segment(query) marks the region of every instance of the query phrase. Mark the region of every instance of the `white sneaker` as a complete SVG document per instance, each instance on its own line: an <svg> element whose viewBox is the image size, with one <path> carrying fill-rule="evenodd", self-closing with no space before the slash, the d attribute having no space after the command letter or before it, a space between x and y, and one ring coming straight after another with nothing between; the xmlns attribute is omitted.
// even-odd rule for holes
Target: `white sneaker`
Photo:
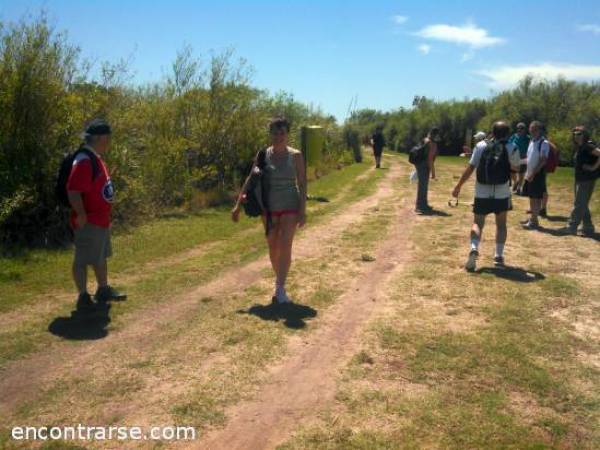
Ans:
<svg viewBox="0 0 600 450"><path fill-rule="evenodd" d="M479 255L477 250L471 250L469 254L468 259L465 265L465 269L469 272L474 272L476 268L476 262Z"/></svg>
<svg viewBox="0 0 600 450"><path fill-rule="evenodd" d="M286 292L284 288L280 287L282 288L277 288L275 296L279 304L290 303L291 303L291 301Z"/></svg>

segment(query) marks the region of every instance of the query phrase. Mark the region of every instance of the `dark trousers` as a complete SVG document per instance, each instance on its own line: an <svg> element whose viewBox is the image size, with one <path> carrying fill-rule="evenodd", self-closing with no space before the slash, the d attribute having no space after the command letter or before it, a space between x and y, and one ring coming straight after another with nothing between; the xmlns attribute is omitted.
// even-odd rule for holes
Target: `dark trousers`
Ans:
<svg viewBox="0 0 600 450"><path fill-rule="evenodd" d="M589 208L589 203L594 190L596 180L591 180L589 181L576 181L574 187L575 196L574 201L574 207L570 216L569 222L569 226L575 230L582 221L584 229L592 231L594 227L592 222L591 215Z"/></svg>
<svg viewBox="0 0 600 450"><path fill-rule="evenodd" d="M429 208L428 201L428 186L429 182L430 172L427 162L423 162L416 165L417 176L418 178L418 184L416 204L416 209L421 210L425 210Z"/></svg>

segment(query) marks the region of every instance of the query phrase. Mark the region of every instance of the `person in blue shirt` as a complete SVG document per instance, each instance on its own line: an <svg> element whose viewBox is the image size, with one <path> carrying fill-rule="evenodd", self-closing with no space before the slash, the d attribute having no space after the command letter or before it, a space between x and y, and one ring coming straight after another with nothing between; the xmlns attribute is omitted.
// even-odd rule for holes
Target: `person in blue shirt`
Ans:
<svg viewBox="0 0 600 450"><path fill-rule="evenodd" d="M516 130L518 130L510 137L509 142L515 144L519 151L521 159L527 158L527 152L530 141L530 137L527 133L527 128L525 123L521 122L517 124ZM527 168L527 164L521 164L519 167L518 174L513 173L513 192L520 196Z"/></svg>

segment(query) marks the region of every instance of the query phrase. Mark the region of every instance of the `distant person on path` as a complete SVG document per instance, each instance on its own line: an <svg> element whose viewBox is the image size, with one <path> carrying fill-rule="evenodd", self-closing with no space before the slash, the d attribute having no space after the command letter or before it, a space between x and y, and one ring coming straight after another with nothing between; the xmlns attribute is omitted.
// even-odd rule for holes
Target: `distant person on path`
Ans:
<svg viewBox="0 0 600 450"><path fill-rule="evenodd" d="M96 307L87 291L87 267L91 265L94 270L98 287L94 297L100 305L112 300L123 300L126 296L118 292L108 284L108 274L107 259L112 253L110 237L112 204L114 191L108 170L101 157L109 150L111 131L110 125L102 119L95 119L87 127L84 134L84 143L75 155L66 188L72 209L70 223L74 233L75 254L72 270L75 283L79 293L77 308L83 310Z"/></svg>
<svg viewBox="0 0 600 450"><path fill-rule="evenodd" d="M303 157L301 152L288 146L290 125L286 118L279 117L272 120L269 127L272 145L266 149L264 173L267 189L267 209L272 221L271 226L265 213L263 217L263 222L267 232L267 239L272 267L276 277L273 301L281 304L291 302L285 290L286 279L291 265L292 245L296 228L304 226L306 219L306 188L307 184ZM249 181L248 177L232 211L232 220L237 223L241 207L242 196ZM252 169L258 166L256 160Z"/></svg>
<svg viewBox="0 0 600 450"><path fill-rule="evenodd" d="M381 168L381 158L384 146L386 145L384 136L382 130L381 126L378 126L372 136L372 141L374 156L375 158L376 168Z"/></svg>
<svg viewBox="0 0 600 450"><path fill-rule="evenodd" d="M590 140L590 135L584 126L578 126L573 129L572 133L575 150L574 159L575 180L574 187L574 206L569 219L567 227L563 229L564 232L575 235L580 224L583 222L583 235L593 235L595 231L589 208L589 203L594 190L596 181L600 176L600 149L595 143Z"/></svg>
<svg viewBox="0 0 600 450"><path fill-rule="evenodd" d="M527 155L527 166L523 190L523 194L530 198L530 217L523 226L526 229L533 230L539 228L539 221L538 217L542 206L544 195L547 191L545 165L548 159L550 150L550 146L548 142L542 134L543 124L538 121L532 121L529 127L531 138L528 148Z"/></svg>
<svg viewBox="0 0 600 450"><path fill-rule="evenodd" d="M518 147L522 161L527 158L527 152L530 141L530 137L527 133L527 128L524 122L519 122L516 127L516 133L513 134L509 140L509 142L514 144ZM527 168L527 164L524 163L519 165L518 172L513 178L513 192L520 196L523 185Z"/></svg>
<svg viewBox="0 0 600 450"><path fill-rule="evenodd" d="M507 237L507 214L511 207L511 195L509 182L511 175L511 169L517 169L520 163L520 156L519 151L515 144L508 142L510 129L507 123L503 121L493 123L493 138L488 141L482 141L476 146L468 166L452 192L453 197L458 198L461 188L475 170L476 171L475 196L473 208L474 218L470 236L470 243L471 247L465 267L467 271L474 272L479 254L479 247L485 222L486 215L494 213L496 221L496 244L494 260L495 265L504 265L504 248Z"/></svg>
<svg viewBox="0 0 600 450"><path fill-rule="evenodd" d="M438 152L438 144L440 140L440 132L438 128L433 127L423 141L425 156L423 160L416 165L416 169L418 180L418 185L415 212L418 214L430 214L433 210L428 201L428 195L429 177L435 180L435 169L434 162Z"/></svg>

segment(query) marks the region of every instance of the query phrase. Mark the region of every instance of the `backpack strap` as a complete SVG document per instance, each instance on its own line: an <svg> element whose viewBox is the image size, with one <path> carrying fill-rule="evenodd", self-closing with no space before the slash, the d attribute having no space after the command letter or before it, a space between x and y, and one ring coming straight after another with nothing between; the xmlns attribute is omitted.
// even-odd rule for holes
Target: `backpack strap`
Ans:
<svg viewBox="0 0 600 450"><path fill-rule="evenodd" d="M85 154L89 158L92 168L92 182L96 179L99 174L100 168L99 170L99 165L98 158L94 152L82 145L78 150L76 150L73 156L74 160L77 156L77 155L81 153Z"/></svg>

